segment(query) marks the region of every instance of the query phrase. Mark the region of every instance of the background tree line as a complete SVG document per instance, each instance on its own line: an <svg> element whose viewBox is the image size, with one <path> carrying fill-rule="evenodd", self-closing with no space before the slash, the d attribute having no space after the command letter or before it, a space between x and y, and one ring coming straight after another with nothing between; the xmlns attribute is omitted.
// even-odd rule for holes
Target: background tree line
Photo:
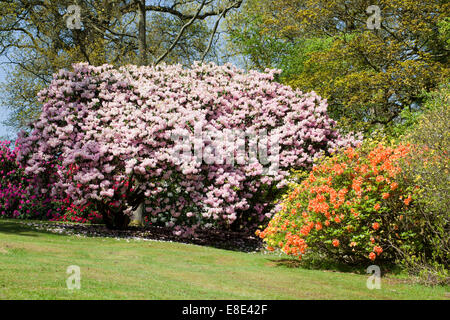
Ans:
<svg viewBox="0 0 450 320"><path fill-rule="evenodd" d="M16 128L23 128L41 112L36 100L36 93L48 84L54 72L62 68L69 68L73 62L86 61L96 66L106 63L115 65L134 64L180 63L187 66L196 60L208 60L220 63L230 62L254 69L277 68L284 70L278 80L302 91L315 91L329 100L329 113L346 130L362 130L366 132L381 128L390 130L393 126L409 122L412 113L420 111L426 97L425 92L429 92L448 82L449 74L450 26L450 4L444 0L382 0L376 1L360 0L193 0L156 1L134 0L0 0L0 53L10 66L6 82L2 86L2 103L10 108L12 112L7 124ZM81 8L81 29L67 28L68 7L74 3ZM368 14L365 10L371 5L378 5L381 11L380 28L372 30L367 27ZM226 37L218 37L225 32Z"/></svg>
<svg viewBox="0 0 450 320"><path fill-rule="evenodd" d="M218 25L226 16L229 11L240 7L242 0L185 0L163 1L124 0L3 0L0 3L0 52L9 67L7 79L2 88L2 103L10 108L12 112L7 124L16 128L26 128L30 121L36 119L40 112L40 107L36 100L37 93L51 81L52 74L62 68L70 68L73 63L84 61L93 65L110 64L117 66L129 64L149 65L163 62L190 65L193 61L206 59L217 60L219 56L218 35ZM68 28L68 20L73 13L67 10L70 5L76 5L80 8L81 28Z"/></svg>
<svg viewBox="0 0 450 320"><path fill-rule="evenodd" d="M239 13L235 13L228 23L231 50L242 55L247 67L260 69L271 67L282 69L281 81L303 91L313 90L329 100L329 112L344 128L369 132L376 128L389 128L396 124L407 121L410 113L420 109L425 99L424 92L431 91L449 80L449 24L450 2L443 0L381 0L377 1L361 0L247 0ZM366 24L371 15L365 12L370 5L378 5L381 15L380 28L371 30Z"/></svg>

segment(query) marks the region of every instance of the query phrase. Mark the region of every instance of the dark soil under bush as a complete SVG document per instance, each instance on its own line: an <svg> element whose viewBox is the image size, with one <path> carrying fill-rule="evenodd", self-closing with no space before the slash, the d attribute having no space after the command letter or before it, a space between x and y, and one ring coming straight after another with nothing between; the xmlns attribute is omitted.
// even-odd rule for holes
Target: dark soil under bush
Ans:
<svg viewBox="0 0 450 320"><path fill-rule="evenodd" d="M261 239L246 233L211 229L205 230L197 230L195 235L188 238L184 238L174 235L172 228L158 227L154 226L142 227L131 227L127 230L111 230L103 225L96 225L64 223L27 222L27 225L43 230L54 233L92 237L109 237L127 239L148 240L167 241L209 246L222 249L246 252L252 252L260 250L263 246Z"/></svg>

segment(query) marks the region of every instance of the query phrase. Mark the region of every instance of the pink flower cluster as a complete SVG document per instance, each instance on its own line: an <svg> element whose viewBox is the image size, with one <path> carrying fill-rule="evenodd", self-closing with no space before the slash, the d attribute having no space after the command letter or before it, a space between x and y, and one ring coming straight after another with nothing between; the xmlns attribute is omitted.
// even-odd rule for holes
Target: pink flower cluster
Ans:
<svg viewBox="0 0 450 320"><path fill-rule="evenodd" d="M196 64L188 70L179 65L148 67L127 66L116 69L109 65L96 67L85 64L75 64L72 71L61 70L54 78L50 86L39 94L44 108L30 135L21 132L19 140L22 147L17 157L28 173L45 174L49 165L60 164L57 170L58 180L51 188L54 195L63 192L69 195L76 205L95 204L100 212L102 207L111 207L131 215L132 207L141 201L145 202L147 213L154 223L158 221L170 226L228 225L234 222L241 225L249 221L254 225L271 216L273 201L278 189L283 187L289 170L310 167L315 157L343 146L357 144L356 139L341 136L335 128L335 122L327 116L327 102L313 92L305 94L274 82L275 69L264 73L253 71L247 73L230 65ZM173 135L188 133L193 138L196 129L204 131L239 130L254 132L265 129L270 136L276 136L279 142L279 172L274 175L264 175L263 164L252 161L229 164L211 164L195 161L194 156L181 159L175 157ZM66 168L75 164L78 171L69 177Z"/></svg>

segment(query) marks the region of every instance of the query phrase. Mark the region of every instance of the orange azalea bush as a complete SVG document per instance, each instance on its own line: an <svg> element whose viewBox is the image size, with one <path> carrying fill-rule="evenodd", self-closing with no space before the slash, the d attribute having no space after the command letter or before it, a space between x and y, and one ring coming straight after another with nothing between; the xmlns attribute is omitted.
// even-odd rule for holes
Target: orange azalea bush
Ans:
<svg viewBox="0 0 450 320"><path fill-rule="evenodd" d="M402 229L402 219L407 213L414 194L410 187L404 187L398 179L401 168L400 164L410 151L410 145L389 146L385 144L368 142L363 146L356 149L349 148L342 152L323 159L315 165L309 174L298 173L302 181L292 183L280 206L280 210L274 216L265 229L256 232L265 242L269 251L278 249L289 255L300 258L309 252L316 252L349 264L364 261L381 259L394 260L396 245L401 246L409 239L415 238L413 233Z"/></svg>

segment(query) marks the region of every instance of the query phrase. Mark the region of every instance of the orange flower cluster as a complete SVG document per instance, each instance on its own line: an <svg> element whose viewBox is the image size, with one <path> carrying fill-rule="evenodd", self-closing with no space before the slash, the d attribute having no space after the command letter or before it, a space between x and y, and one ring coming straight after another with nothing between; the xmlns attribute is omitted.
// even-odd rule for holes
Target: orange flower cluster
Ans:
<svg viewBox="0 0 450 320"><path fill-rule="evenodd" d="M327 250L341 252L359 254L373 260L383 252L379 232L386 226L382 222L387 209L382 202L398 199L402 192L399 187L399 182L395 179L401 171L399 161L407 156L410 146L387 147L379 144L368 151L350 148L329 158L314 166L307 178L294 186L286 196L281 209L273 218L265 229L256 233L267 243L268 250L280 249L286 254L301 257L306 251L324 247L324 243L330 245ZM404 205L408 206L412 200L411 194L403 200ZM329 240L323 240L325 236L330 236Z"/></svg>
<svg viewBox="0 0 450 320"><path fill-rule="evenodd" d="M297 235L293 234L289 232L289 233L286 234L285 239L286 241L283 248L283 252L284 252L289 255L302 256L300 255L304 254L307 248L307 245L304 239Z"/></svg>

